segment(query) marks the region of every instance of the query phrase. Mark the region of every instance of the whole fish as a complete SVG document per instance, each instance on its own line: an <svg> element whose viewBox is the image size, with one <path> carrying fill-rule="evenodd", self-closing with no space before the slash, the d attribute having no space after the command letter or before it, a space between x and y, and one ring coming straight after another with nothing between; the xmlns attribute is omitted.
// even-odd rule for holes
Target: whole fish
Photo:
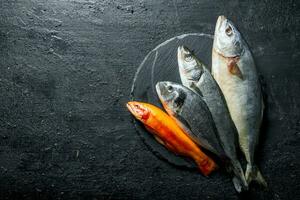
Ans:
<svg viewBox="0 0 300 200"><path fill-rule="evenodd" d="M145 103L133 101L127 103L127 107L130 112L140 121L145 125L146 129L152 133L157 141L163 145L168 149L173 152L179 155L186 156L193 159L196 163L202 173L206 176L216 169L217 169L217 165L212 159L202 152L198 146L190 139L176 123L173 119L160 109L153 105Z"/></svg>
<svg viewBox="0 0 300 200"><path fill-rule="evenodd" d="M233 23L223 16L219 16L216 24L212 56L212 73L223 93L225 98L233 121L238 131L240 147L244 154L247 161L247 166L245 175L248 185L253 179L266 187L267 184L254 162L255 149L258 143L259 137L259 133L262 120L264 107L261 89L253 57L245 41Z"/></svg>
<svg viewBox="0 0 300 200"><path fill-rule="evenodd" d="M225 156L224 150L222 148L217 137L217 131L213 120L209 110L206 104L201 96L184 86L176 83L170 82L164 81L166 82L158 82L156 85L156 90L160 100L168 114L173 117L177 123L197 144L210 151L214 153L223 159Z"/></svg>
<svg viewBox="0 0 300 200"><path fill-rule="evenodd" d="M238 134L235 126L231 118L226 102L222 93L218 85L205 65L195 56L193 52L186 47L180 46L178 49L178 62L180 75L183 85L201 94L203 99L206 103L210 111L216 126L218 135L222 146L230 162L229 168L231 168L235 174L238 179L234 178L233 180L236 190L240 192L242 188L247 189L248 185L245 179L244 175L243 170L237 156L238 142Z"/></svg>

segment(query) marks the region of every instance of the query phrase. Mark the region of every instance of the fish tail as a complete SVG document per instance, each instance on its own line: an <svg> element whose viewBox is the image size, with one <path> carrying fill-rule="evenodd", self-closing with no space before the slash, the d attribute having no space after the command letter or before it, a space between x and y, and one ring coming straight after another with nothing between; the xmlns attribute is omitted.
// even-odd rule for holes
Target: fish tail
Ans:
<svg viewBox="0 0 300 200"><path fill-rule="evenodd" d="M212 172L218 169L218 165L211 159L208 157L205 159L196 159L196 164L197 162L198 167L203 174L203 175L207 176Z"/></svg>
<svg viewBox="0 0 300 200"><path fill-rule="evenodd" d="M244 175L243 170L239 161L234 161L232 164L232 169L235 175L232 180L235 188L237 192L245 191L248 190L248 184L246 180Z"/></svg>
<svg viewBox="0 0 300 200"><path fill-rule="evenodd" d="M256 166L252 166L252 165L248 163L247 166L245 174L246 180L249 185L251 183L249 182L255 181L261 185L265 187L267 187L267 183L264 179L261 173L257 167Z"/></svg>
<svg viewBox="0 0 300 200"><path fill-rule="evenodd" d="M239 193L243 191L244 186L240 179L236 176L235 175L232 179L233 185L234 183L235 190Z"/></svg>

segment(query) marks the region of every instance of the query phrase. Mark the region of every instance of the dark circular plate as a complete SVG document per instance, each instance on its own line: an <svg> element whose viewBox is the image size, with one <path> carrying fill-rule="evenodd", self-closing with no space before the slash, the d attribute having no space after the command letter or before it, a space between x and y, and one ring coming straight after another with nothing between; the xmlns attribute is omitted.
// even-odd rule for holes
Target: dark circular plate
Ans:
<svg viewBox="0 0 300 200"><path fill-rule="evenodd" d="M131 99L136 101L147 102L157 106L163 109L156 93L155 86L158 81L171 81L181 83L179 73L177 61L177 49L179 45L184 45L193 50L196 55L209 67L211 66L211 55L213 39L212 35L197 33L191 33L178 36L170 39L162 43L152 50L145 58L137 70L134 79L131 92ZM169 151L155 140L151 133L147 132L143 125L135 119L135 125L136 129L143 141L155 155L179 167L191 168L196 168L196 165L191 161L185 158L176 155Z"/></svg>

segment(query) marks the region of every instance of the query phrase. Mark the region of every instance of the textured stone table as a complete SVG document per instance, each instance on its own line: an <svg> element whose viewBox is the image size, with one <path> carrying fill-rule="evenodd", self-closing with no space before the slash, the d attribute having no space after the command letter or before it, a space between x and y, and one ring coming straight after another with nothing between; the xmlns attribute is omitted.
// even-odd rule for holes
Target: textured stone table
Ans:
<svg viewBox="0 0 300 200"><path fill-rule="evenodd" d="M300 169L299 165L300 149L300 88L299 3L295 1L200 1L164 0L138 1L55 0L0 0L0 195L0 199L195 199L300 199ZM136 71L146 55L159 44L172 37L186 33L200 32L213 34L216 19L221 13L233 20L243 34L254 54L258 69L264 80L268 106L259 149L257 154L262 172L269 184L269 190L262 190L254 184L249 193L241 195L236 194L229 178L221 172L215 173L208 180L195 171L178 168L156 157L144 144L134 128L132 118L124 105L130 98L131 85Z"/></svg>

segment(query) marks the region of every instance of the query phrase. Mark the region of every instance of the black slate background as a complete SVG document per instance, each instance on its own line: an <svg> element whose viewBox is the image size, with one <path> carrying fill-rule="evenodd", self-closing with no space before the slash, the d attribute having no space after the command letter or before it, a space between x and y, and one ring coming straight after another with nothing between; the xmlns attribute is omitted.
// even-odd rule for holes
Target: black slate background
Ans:
<svg viewBox="0 0 300 200"><path fill-rule="evenodd" d="M300 199L299 167L300 105L300 89L299 2L292 0L273 1L269 0L219 1L187 1L181 0L165 1L161 0L145 1L120 0L114 1L76 0L0 0L0 7L0 199L249 199ZM192 32L202 32L212 34L217 17L223 13L235 22L251 47L256 60L258 69L264 78L267 97L268 117L264 123L260 150L258 154L261 168L269 184L269 190L263 190L255 186L247 194L237 195L228 180L217 174L213 175L210 180L222 178L225 184L204 184L198 180L205 178L196 172L179 169L159 159L148 150L134 130L132 117L123 105L128 101L133 77L137 68L149 51L165 40L180 34Z"/></svg>

